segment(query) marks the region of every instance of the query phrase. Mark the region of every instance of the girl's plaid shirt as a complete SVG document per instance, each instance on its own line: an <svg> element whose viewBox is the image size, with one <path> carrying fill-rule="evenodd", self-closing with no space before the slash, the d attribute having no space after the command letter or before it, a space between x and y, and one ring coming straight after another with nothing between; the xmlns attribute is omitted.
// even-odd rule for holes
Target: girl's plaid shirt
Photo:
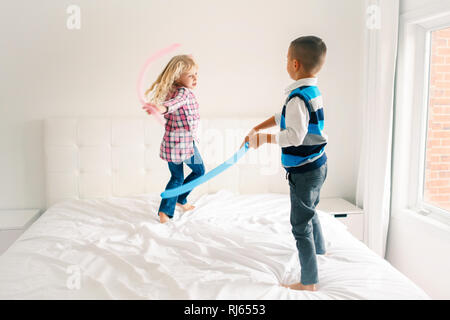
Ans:
<svg viewBox="0 0 450 320"><path fill-rule="evenodd" d="M160 157L164 160L170 162L181 162L191 157L194 153L193 144L195 140L198 144L198 139L196 133L200 117L199 114L199 107L196 98L192 91L185 87L179 87L171 94L169 94L166 100L163 104L167 108L167 112L163 114L166 121L165 128L165 133L160 148Z"/></svg>

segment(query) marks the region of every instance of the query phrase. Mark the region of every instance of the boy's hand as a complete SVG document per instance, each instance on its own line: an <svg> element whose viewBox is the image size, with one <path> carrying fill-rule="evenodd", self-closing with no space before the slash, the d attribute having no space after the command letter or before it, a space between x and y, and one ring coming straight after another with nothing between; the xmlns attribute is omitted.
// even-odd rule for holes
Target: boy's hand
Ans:
<svg viewBox="0 0 450 320"><path fill-rule="evenodd" d="M249 142L250 136L257 134L257 130L254 129L256 128L252 128L250 132L248 133L244 139L244 141L241 145L239 149L243 147L242 146L246 143Z"/></svg>
<svg viewBox="0 0 450 320"><path fill-rule="evenodd" d="M259 134L260 133L255 133L246 137L245 138L244 143L240 146L242 147L247 141L249 144L249 148L253 148L256 149L258 148L266 142L265 135Z"/></svg>
<svg viewBox="0 0 450 320"><path fill-rule="evenodd" d="M255 134L249 136L249 148L253 148L256 149L261 145L260 141L261 141L259 133L255 133Z"/></svg>
<svg viewBox="0 0 450 320"><path fill-rule="evenodd" d="M262 145L266 143L276 143L276 139L275 135L271 134L257 133L253 134L245 137L244 142L241 146L242 147L247 141L249 144L249 148L252 148L256 149L260 147Z"/></svg>

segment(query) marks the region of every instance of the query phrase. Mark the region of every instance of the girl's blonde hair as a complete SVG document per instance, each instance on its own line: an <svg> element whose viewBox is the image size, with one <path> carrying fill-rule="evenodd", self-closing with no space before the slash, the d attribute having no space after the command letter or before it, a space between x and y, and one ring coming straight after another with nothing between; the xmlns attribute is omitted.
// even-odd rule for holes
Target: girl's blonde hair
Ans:
<svg viewBox="0 0 450 320"><path fill-rule="evenodd" d="M145 93L145 95L149 102L156 104L160 104L166 100L167 94L173 90L175 85L177 81L180 77L182 73L186 71L190 71L194 67L198 67L191 55L178 55L173 57L168 63L162 72L154 83L150 87Z"/></svg>

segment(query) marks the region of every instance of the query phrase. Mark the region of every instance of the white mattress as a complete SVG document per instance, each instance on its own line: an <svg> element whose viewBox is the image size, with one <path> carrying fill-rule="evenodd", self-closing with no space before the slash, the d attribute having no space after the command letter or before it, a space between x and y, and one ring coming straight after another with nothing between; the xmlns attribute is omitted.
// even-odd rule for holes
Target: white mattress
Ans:
<svg viewBox="0 0 450 320"><path fill-rule="evenodd" d="M0 299L430 299L424 292L387 262L379 257L349 233L339 221L323 212L319 215L328 248L328 256L318 256L319 276L320 281L317 292L297 291L281 287L280 283L298 283L300 272L297 252L289 221L289 195L279 194L237 195L226 190L204 196L193 203L197 206L194 211L183 214L177 211L173 220L166 224L160 224L156 212L160 202L158 195L145 195L128 198L118 198L95 200L71 200L51 206L0 258ZM77 269L80 275L79 288L72 281Z"/></svg>

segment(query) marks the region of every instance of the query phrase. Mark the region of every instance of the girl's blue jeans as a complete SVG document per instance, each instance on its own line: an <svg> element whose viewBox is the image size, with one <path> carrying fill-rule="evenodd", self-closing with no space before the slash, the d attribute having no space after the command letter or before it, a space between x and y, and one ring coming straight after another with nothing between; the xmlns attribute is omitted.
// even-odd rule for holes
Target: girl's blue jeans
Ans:
<svg viewBox="0 0 450 320"><path fill-rule="evenodd" d="M327 176L327 162L320 167L303 173L288 173L290 189L291 208L290 219L293 233L298 251L301 269L301 276L300 280L303 285L309 285L319 283L316 254L325 254L326 250L320 223L315 208L319 202L321 188Z"/></svg>
<svg viewBox="0 0 450 320"><path fill-rule="evenodd" d="M205 174L205 169L203 161L197 148L194 143L194 154L191 158L187 159L182 162L178 163L172 162L168 162L169 169L171 173L171 177L165 189L166 190L175 188L187 183ZM166 214L169 218L173 218L174 213L177 202L183 205L187 203L187 197L191 191L185 193L175 197L170 198L162 199L158 212L162 212ZM193 171L184 179L183 162Z"/></svg>

